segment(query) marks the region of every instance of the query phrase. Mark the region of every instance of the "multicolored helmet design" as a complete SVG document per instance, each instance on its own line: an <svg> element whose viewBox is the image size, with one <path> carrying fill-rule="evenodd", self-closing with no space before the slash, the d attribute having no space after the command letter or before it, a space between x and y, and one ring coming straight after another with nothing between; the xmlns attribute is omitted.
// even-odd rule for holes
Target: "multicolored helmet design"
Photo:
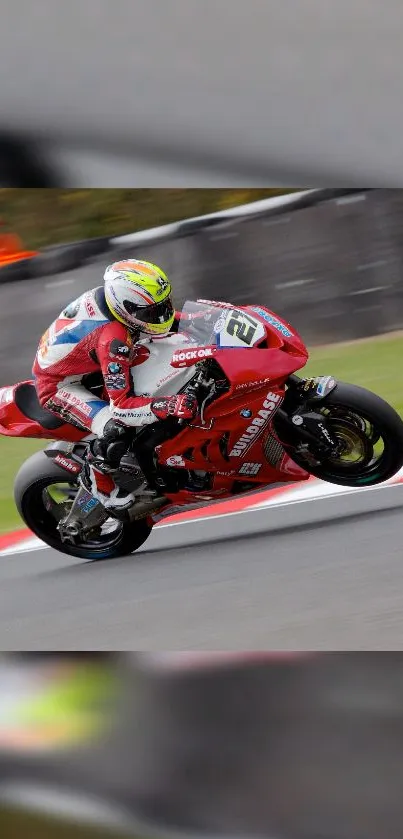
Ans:
<svg viewBox="0 0 403 839"><path fill-rule="evenodd" d="M104 277L106 302L113 316L133 331L138 330L146 334L156 337L166 336L171 330L174 320L174 309L171 298L171 285L165 273L157 266L150 262L132 259L115 262L106 269Z"/></svg>

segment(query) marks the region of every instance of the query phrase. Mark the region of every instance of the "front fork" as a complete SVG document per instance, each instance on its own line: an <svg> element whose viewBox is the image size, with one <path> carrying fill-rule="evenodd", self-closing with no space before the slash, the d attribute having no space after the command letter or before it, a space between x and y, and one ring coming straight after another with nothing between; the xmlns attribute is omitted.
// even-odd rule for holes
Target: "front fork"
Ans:
<svg viewBox="0 0 403 839"><path fill-rule="evenodd" d="M318 463L323 458L337 455L340 445L339 441L327 424L326 419L320 411L315 411L315 404L322 405L328 394L338 386L336 380L331 377L320 377L309 379L301 379L295 375L291 375L288 380L288 386L283 404L276 414L276 424L284 442L306 454L307 459L313 459Z"/></svg>

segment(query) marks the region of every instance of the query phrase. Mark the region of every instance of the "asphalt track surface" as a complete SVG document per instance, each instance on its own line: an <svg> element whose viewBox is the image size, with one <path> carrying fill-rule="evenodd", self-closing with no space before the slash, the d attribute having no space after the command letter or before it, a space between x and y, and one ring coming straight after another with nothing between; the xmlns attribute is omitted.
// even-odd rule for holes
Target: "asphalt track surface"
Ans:
<svg viewBox="0 0 403 839"><path fill-rule="evenodd" d="M401 140L403 129L401 102L402 74L401 49L403 14L401 0L304 0L291 0L283 5L276 0L124 0L114 3L109 0L16 0L3 4L0 37L0 128L39 135L54 147L74 176L69 185L125 185L131 186L240 185L276 183L394 187L402 185Z"/></svg>
<svg viewBox="0 0 403 839"><path fill-rule="evenodd" d="M143 552L129 558L96 564L84 563L47 550L0 558L0 635L3 647L9 650L70 650L253 649L403 649L403 564L401 508L289 530L231 538L231 526L227 526L226 541ZM337 515L339 499L332 500Z"/></svg>

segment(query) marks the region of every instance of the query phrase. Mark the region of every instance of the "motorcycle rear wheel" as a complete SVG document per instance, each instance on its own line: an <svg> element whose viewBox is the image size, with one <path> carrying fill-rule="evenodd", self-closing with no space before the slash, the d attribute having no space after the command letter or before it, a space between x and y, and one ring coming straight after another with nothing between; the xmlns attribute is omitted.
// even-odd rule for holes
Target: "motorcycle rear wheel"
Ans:
<svg viewBox="0 0 403 839"><path fill-rule="evenodd" d="M78 487L76 478L68 474L50 459L42 451L36 453L23 464L16 477L14 487L14 496L16 505L23 520L29 529L42 541L54 549L67 555L92 561L111 559L127 556L136 551L148 538L153 527L144 519L133 522L120 522L110 518L99 534L98 539L73 545L62 541L57 527L58 519L55 505L70 503ZM54 501L55 494L64 500Z"/></svg>

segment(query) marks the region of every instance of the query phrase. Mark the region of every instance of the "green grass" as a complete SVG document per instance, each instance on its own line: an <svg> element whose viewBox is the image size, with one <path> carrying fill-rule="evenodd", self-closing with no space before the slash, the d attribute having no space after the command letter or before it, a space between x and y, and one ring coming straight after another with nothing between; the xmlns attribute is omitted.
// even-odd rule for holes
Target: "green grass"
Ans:
<svg viewBox="0 0 403 839"><path fill-rule="evenodd" d="M0 437L0 534L12 530L21 528L25 526L20 517L15 507L13 496L13 484L15 476L19 468L26 459L34 452L46 446L46 441L40 440L25 440L16 438Z"/></svg>
<svg viewBox="0 0 403 839"><path fill-rule="evenodd" d="M388 402L403 416L403 332L362 341L311 349L310 360L304 371L304 375L332 375L342 380L365 387L381 396ZM29 455L46 445L46 441L34 441L0 437L0 534L24 526L15 508L12 493L13 481L18 468Z"/></svg>
<svg viewBox="0 0 403 839"><path fill-rule="evenodd" d="M130 831L121 831L115 828L108 828L100 825L97 829L93 826L80 824L79 817L77 819L53 817L44 813L29 812L29 806L26 811L2 806L0 814L0 823L1 835L8 839L14 835L14 839L116 839L120 838L133 839L140 839L137 833Z"/></svg>
<svg viewBox="0 0 403 839"><path fill-rule="evenodd" d="M331 375L344 381L365 387L382 397L390 404L403 416L403 333L395 333L389 336L382 336L366 340L311 349L310 360L304 371L304 375Z"/></svg>

